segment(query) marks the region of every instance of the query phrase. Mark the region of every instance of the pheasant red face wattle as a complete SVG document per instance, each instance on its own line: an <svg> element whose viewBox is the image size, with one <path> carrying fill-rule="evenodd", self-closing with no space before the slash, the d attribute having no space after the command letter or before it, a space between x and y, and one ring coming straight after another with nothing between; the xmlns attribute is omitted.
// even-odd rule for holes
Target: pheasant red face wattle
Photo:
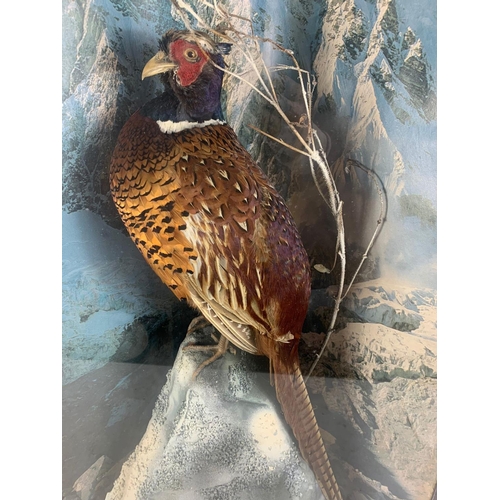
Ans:
<svg viewBox="0 0 500 500"><path fill-rule="evenodd" d="M208 60L208 57L205 52L201 50L199 46L192 42L187 42L183 40L177 40L170 45L171 57L178 67L176 74L179 80L180 86L187 87L197 80Z"/></svg>

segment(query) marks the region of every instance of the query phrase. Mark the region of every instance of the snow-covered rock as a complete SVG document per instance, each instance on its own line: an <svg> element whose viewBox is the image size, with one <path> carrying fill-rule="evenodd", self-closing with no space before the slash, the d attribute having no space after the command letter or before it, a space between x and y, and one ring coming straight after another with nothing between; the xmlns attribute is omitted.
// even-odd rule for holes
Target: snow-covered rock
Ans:
<svg viewBox="0 0 500 500"><path fill-rule="evenodd" d="M71 382L80 376L104 365L114 356L124 339L125 330L141 316L167 314L172 318L172 304L177 304L177 300L151 270L128 236L104 223L101 217L87 210L70 213L63 212L63 273L62 297L63 301L63 384ZM147 333L135 337L135 343L144 348L147 343ZM130 348L129 357L139 353Z"/></svg>
<svg viewBox="0 0 500 500"><path fill-rule="evenodd" d="M396 318L404 309L419 316L418 326L409 333L407 323L387 325L381 316L377 322L351 322L353 313L346 310L343 328L333 333L331 340L310 382L310 392L313 403L325 402L328 408L327 417L319 418L319 424L336 437L336 458L347 467L349 480L344 483L344 493L382 499L431 499L436 478L437 351L436 344L436 295L432 289L410 289L396 284L370 282L354 287L352 294L363 298L368 306L377 309L380 304L387 318ZM304 345L302 355L304 372L322 345L324 334L307 333L303 335ZM320 299L316 299L310 314L320 317L323 313ZM350 303L361 315L367 311L352 299ZM355 321L363 320L357 315Z"/></svg>
<svg viewBox="0 0 500 500"><path fill-rule="evenodd" d="M79 500L92 500L93 493L97 485L102 478L111 467L112 463L111 459L105 456L101 456L75 483L73 486L73 491Z"/></svg>
<svg viewBox="0 0 500 500"><path fill-rule="evenodd" d="M342 308L356 315L359 320L368 323L379 323L399 331L416 331L425 319L419 312L421 308L425 310L436 306L435 293L432 289L404 287L400 285L395 286L386 280L378 280L370 282L360 283L353 286L342 303ZM337 291L333 286L334 290L329 294L333 297ZM436 326L434 322L434 336Z"/></svg>
<svg viewBox="0 0 500 500"><path fill-rule="evenodd" d="M235 476L244 473L245 457L253 456L255 471L275 467L272 472L284 478L294 470L307 475L308 470L294 446L269 382L268 365L265 359L241 353L228 353L203 371L194 383L189 375L208 354L181 350L166 385L164 375L171 362L155 357L144 358L145 365L111 362L65 386L63 454L66 480L71 486L102 455L113 457L116 465L100 487L101 494L110 490L124 460L141 438L136 429L145 429L143 438L125 466L111 498L122 498L124 486L139 498L154 487L173 495L189 494L191 486L198 484L198 465L203 464L209 452L214 459L211 472L222 477L228 495L237 493L243 485L263 498L261 488L288 488L286 481L278 487L276 476L258 484L257 476L239 483ZM386 500L430 498L435 479L437 354L435 337L436 297L432 290L416 290L385 284L383 291L385 297L399 298L403 303L410 297L416 313L422 317L418 328L411 332L398 330L379 323L351 322L347 313L344 327L333 335L331 342L314 375L308 382L309 391L335 474L346 497ZM325 337L316 333L306 333L300 350L302 368L305 374ZM382 293L380 285L370 282L358 287L358 293L373 300ZM323 290L323 302L317 296L312 300L310 315L320 316L322 308L332 300L330 294ZM144 397L147 392L160 395L147 430L148 407L154 401ZM253 421L256 441L242 439ZM208 328L189 338L210 341ZM237 456L232 452L234 443L251 447ZM207 488L215 495L221 493L212 483L204 483ZM387 299L387 305L400 308L398 301ZM268 435L267 418L276 426ZM170 340L166 353L172 356L173 344ZM206 428L213 430L213 436L206 433ZM285 468L285 457L291 464ZM186 453L193 453L187 462Z"/></svg>
<svg viewBox="0 0 500 500"><path fill-rule="evenodd" d="M182 351L182 347L191 344L212 345L213 327L207 327L189 335L183 343L166 383L159 396L149 425L140 443L124 465L112 491L106 496L106 500L199 499L241 498L259 500L266 498L287 500L293 498L306 500L321 499L322 495L312 472L301 456L269 387L269 373L257 371L256 358L240 352L236 355L230 353L203 369L195 381L191 379L195 370L211 353L192 351Z"/></svg>

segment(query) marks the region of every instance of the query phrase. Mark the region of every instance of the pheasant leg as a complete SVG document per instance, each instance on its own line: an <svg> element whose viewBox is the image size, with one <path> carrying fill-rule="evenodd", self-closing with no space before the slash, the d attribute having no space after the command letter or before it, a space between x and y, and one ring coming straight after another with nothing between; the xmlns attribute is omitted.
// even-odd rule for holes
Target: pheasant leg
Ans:
<svg viewBox="0 0 500 500"><path fill-rule="evenodd" d="M188 335L192 333L197 330L200 330L208 326L211 326L211 324L204 316L200 315L193 319L189 325L186 335Z"/></svg>
<svg viewBox="0 0 500 500"><path fill-rule="evenodd" d="M183 350L196 351L200 352L207 351L213 351L214 353L212 356L199 365L193 375L193 380L195 380L199 374L204 368L218 359L224 355L227 350L229 345L229 341L225 337L221 335L217 345L213 346L199 345L190 345L183 347Z"/></svg>

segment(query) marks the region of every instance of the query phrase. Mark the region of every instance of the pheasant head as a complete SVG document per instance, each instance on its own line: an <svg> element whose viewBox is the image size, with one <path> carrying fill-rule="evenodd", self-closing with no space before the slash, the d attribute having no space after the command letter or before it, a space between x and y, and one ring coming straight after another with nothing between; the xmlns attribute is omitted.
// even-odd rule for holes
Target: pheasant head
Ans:
<svg viewBox="0 0 500 500"><path fill-rule="evenodd" d="M178 31L168 30L159 41L159 51L143 68L142 79L161 73L167 91L173 91L179 102L177 113L177 118L191 121L222 120L223 118L220 102L224 63L223 56L229 53L231 45L227 43L216 43L209 36L202 32Z"/></svg>

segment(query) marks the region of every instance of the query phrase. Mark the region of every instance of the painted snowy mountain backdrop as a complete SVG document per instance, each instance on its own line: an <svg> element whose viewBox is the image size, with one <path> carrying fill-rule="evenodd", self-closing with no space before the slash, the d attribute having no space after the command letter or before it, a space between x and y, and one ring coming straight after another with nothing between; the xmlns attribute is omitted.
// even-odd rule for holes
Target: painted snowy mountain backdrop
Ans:
<svg viewBox="0 0 500 500"><path fill-rule="evenodd" d="M386 221L352 291L342 306L338 337L329 348L313 392L328 408L336 425L322 424L331 434L345 428L345 435L334 435L328 450L340 465L342 486L358 499L430 499L435 480L436 342L436 0L221 0L227 10L252 20L257 34L276 40L294 53L301 66L315 76L317 84L313 97L313 118L343 199L349 280L374 230L379 212L377 189L365 173L348 166L348 159L355 159L374 171L383 183L387 202ZM154 387L136 371L127 373L126 360L150 359L151 366L160 366L161 353L167 349L172 357L195 313L178 302L147 265L124 230L109 194L108 173L110 156L122 125L140 106L162 91L158 77L140 81L144 64L157 51L158 39L167 29L184 27L168 0L63 0L63 378L66 408L63 483L69 489L96 461L114 467L140 441L138 420L145 424L165 378L158 374ZM332 268L336 233L333 220L315 186L306 159L253 131L249 124L295 145L293 137L273 110L235 78L226 78L223 105L230 125L287 201L299 228L312 264ZM338 276L313 270L313 296L304 332L325 332ZM275 84L284 108L291 120L298 120L303 112L299 87L292 74L275 73ZM263 55L269 66L287 62L279 53L264 45ZM244 69L244 64L235 54L225 57L230 68ZM319 335L305 334L304 343L316 347ZM147 384L148 404L137 396ZM159 350L152 355L151 338L158 340ZM104 406L111 412L109 421L100 414ZM102 401L92 388L102 386ZM117 378L109 376L114 362ZM80 396L86 407L77 407Z"/></svg>
<svg viewBox="0 0 500 500"><path fill-rule="evenodd" d="M388 199L387 222L377 243L372 262L365 269L365 279L389 275L435 287L436 215L436 7L433 0L411 2L406 0L244 1L224 2L231 11L252 19L258 33L275 39L294 52L303 67L314 72L317 79L313 118L329 154L345 203L346 229L350 261L354 266L375 223L378 212L376 189L361 171L345 171L346 159L352 158L375 170L384 184ZM64 178L63 202L68 212L86 208L101 214L116 228L120 225L110 199L107 175L110 155L121 126L136 109L159 90L158 79L139 80L143 64L156 51L158 38L167 28L183 26L173 18L170 3L150 0L65 1L63 62ZM316 191L305 159L256 134L246 126L251 124L286 140L291 138L278 117L242 83L230 78L226 86L226 108L229 122L289 202L313 262L329 266L332 262L333 223ZM298 85L288 77L281 75L277 77L277 86L291 118L301 113ZM277 53L265 47L265 54L269 63L279 62ZM228 64L240 64L229 57Z"/></svg>

